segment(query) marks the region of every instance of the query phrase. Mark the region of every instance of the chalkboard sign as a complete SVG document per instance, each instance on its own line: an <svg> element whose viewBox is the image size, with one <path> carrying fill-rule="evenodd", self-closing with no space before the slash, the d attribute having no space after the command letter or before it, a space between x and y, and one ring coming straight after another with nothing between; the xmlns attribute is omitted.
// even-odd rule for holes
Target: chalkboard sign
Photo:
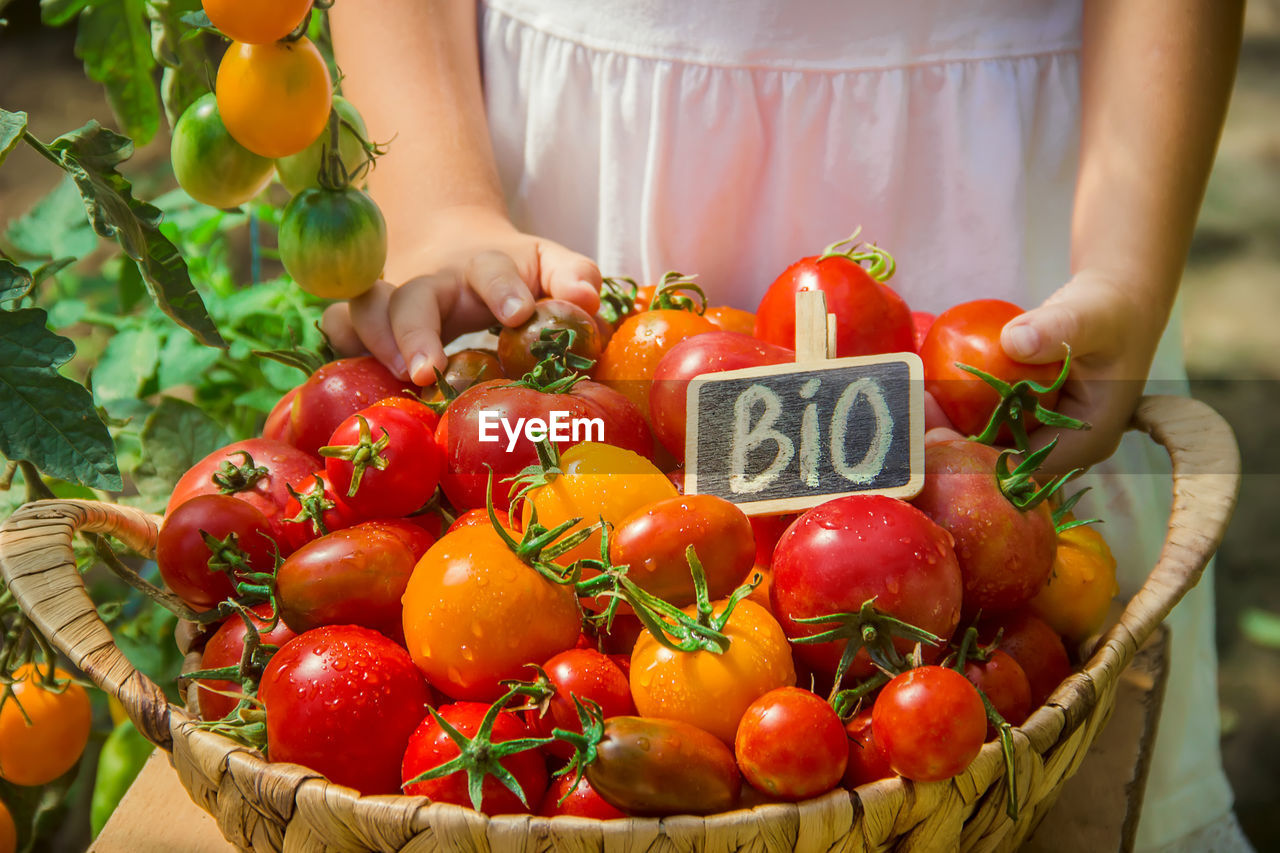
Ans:
<svg viewBox="0 0 1280 853"><path fill-rule="evenodd" d="M918 355L907 353L824 360L821 356L833 342L829 323L812 326L815 338L825 324L818 346L797 346L802 362L730 371L695 377L688 386L685 492L717 495L731 501L750 514L772 514L806 509L840 496L855 493L874 493L903 498L913 497L923 487L923 368ZM826 319L824 302L817 317Z"/></svg>

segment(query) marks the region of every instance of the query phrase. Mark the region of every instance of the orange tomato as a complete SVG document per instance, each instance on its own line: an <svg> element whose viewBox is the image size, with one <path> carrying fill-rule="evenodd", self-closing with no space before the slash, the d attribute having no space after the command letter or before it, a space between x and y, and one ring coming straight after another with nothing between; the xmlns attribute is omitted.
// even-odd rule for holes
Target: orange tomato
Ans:
<svg viewBox="0 0 1280 853"><path fill-rule="evenodd" d="M729 639L728 649L720 655L709 651L678 652L661 645L648 630L642 632L632 653L630 677L632 696L640 716L679 720L708 731L732 746L739 721L752 702L773 688L795 685L796 677L789 644L780 625L764 607L745 599L736 605L723 631ZM713 614L722 613L727 602L723 600L714 604ZM696 618L698 608L694 604L683 611Z"/></svg>
<svg viewBox="0 0 1280 853"><path fill-rule="evenodd" d="M652 423L649 398L652 381L658 364L667 351L685 339L704 332L718 330L714 324L702 316L690 311L667 309L640 312L626 318L609 341L596 366L594 378L622 393L640 409L647 423Z"/></svg>
<svg viewBox="0 0 1280 853"><path fill-rule="evenodd" d="M1080 642L1100 629L1118 589L1116 578L1117 563L1101 533L1092 526L1079 526L1058 534L1055 558L1048 581L1030 602L1030 610L1069 642Z"/></svg>
<svg viewBox="0 0 1280 853"><path fill-rule="evenodd" d="M0 777L17 785L36 786L52 782L70 770L80 758L88 741L91 722L90 703L85 688L70 682L59 692L47 689L35 680L36 670L30 663L14 671L13 694L0 709ZM71 679L69 674L59 669L54 671L58 679Z"/></svg>
<svg viewBox="0 0 1280 853"><path fill-rule="evenodd" d="M584 442L570 448L561 456L560 473L546 485L530 491L522 507L522 526L527 529L536 508L540 525L551 529L573 518L582 518L566 535L598 523L601 518L615 527L636 511L658 501L677 496L676 490L664 473L651 462L635 452L606 444ZM557 558L557 562L567 566L577 559L599 559L601 534L598 529L584 542Z"/></svg>
<svg viewBox="0 0 1280 853"><path fill-rule="evenodd" d="M285 38L299 26L311 8L312 0L202 0L203 9L215 27L232 40L249 44L264 44Z"/></svg>
<svg viewBox="0 0 1280 853"><path fill-rule="evenodd" d="M15 824L11 814L4 802L0 800L0 853L15 853L17 846L17 833Z"/></svg>
<svg viewBox="0 0 1280 853"><path fill-rule="evenodd" d="M502 694L501 680L528 678L527 663L541 663L576 644L581 630L580 613L573 588L547 579L515 556L491 525L462 527L446 534L428 550L414 568L402 600L405 641L410 656L432 685L456 700L492 701Z"/></svg>
<svg viewBox="0 0 1280 853"><path fill-rule="evenodd" d="M293 42L275 42L257 45L233 42L224 55L218 70L216 85L217 106L224 125L233 138L247 149L263 157L282 158L303 151L325 130L332 104L332 81L323 57L312 42L303 38Z"/></svg>
<svg viewBox="0 0 1280 853"><path fill-rule="evenodd" d="M706 309L702 316L720 329L753 336L757 317L753 313L728 306L714 306Z"/></svg>

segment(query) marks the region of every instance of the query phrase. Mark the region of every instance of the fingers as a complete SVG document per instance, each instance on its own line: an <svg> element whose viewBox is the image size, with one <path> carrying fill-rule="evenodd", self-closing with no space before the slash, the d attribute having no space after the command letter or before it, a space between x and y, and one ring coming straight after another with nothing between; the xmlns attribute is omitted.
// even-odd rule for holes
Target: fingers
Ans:
<svg viewBox="0 0 1280 853"><path fill-rule="evenodd" d="M354 356L362 354L367 351L355 329L351 318L348 302L338 302L330 305L324 310L321 321L322 330L337 353L344 356Z"/></svg>
<svg viewBox="0 0 1280 853"><path fill-rule="evenodd" d="M408 377L420 387L435 383L435 370L443 372L447 365L441 334L441 288L448 285L441 277L426 276L406 282L391 295L388 308L392 336L401 356L408 366Z"/></svg>
<svg viewBox="0 0 1280 853"><path fill-rule="evenodd" d="M507 326L517 325L529 317L533 310L534 295L511 257L504 252L486 251L473 256L466 266L464 274L468 287L478 296L497 320Z"/></svg>
<svg viewBox="0 0 1280 853"><path fill-rule="evenodd" d="M572 302L593 315L598 309L600 304L599 292L601 285L601 276L598 266L588 258L555 243L546 243L540 247L540 275L545 291L552 297Z"/></svg>
<svg viewBox="0 0 1280 853"><path fill-rule="evenodd" d="M1115 327L1122 313L1118 309L1115 292L1107 292L1088 282L1074 282L1061 289L1041 306L1025 313L1006 324L1001 335L1001 345L1010 358L1027 363L1040 364L1061 360L1065 353L1064 344L1070 345L1073 356L1083 356L1101 351L1113 345L1122 330Z"/></svg>
<svg viewBox="0 0 1280 853"><path fill-rule="evenodd" d="M368 351L386 366L393 374L402 379L408 379L407 364L399 349L393 336L389 311L390 298L397 288L384 281L379 281L371 289L348 303L353 327Z"/></svg>

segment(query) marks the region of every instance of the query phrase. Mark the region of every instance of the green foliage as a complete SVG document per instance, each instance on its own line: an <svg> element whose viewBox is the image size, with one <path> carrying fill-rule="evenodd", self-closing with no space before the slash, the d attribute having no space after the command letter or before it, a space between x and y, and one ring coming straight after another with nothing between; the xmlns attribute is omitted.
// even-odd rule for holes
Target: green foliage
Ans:
<svg viewBox="0 0 1280 853"><path fill-rule="evenodd" d="M94 838L100 833L113 812L153 751L155 747L141 735L130 721L126 720L116 726L106 740L99 756L90 814L91 834Z"/></svg>
<svg viewBox="0 0 1280 853"><path fill-rule="evenodd" d="M125 133L142 144L149 142L159 130L160 105L153 78L156 62L153 56L144 0L96 0L84 9L80 17L75 48L76 54L84 63L86 75L104 85L109 102Z"/></svg>
<svg viewBox="0 0 1280 853"><path fill-rule="evenodd" d="M23 112L0 113L0 165L2 165L7 156L16 146L25 132L27 124L27 114Z"/></svg>

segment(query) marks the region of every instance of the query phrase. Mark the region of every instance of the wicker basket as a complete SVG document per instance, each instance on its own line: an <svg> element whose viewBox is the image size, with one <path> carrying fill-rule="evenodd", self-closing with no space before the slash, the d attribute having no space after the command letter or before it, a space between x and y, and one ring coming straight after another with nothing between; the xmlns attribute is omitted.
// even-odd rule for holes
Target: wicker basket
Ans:
<svg viewBox="0 0 1280 853"><path fill-rule="evenodd" d="M1174 506L1163 551L1149 578L1099 644L1082 672L1072 676L1015 733L1016 775L1023 812L1017 823L1007 817L1002 755L997 743L987 743L967 771L946 782L918 784L896 778L796 804L773 804L707 817L597 821L566 817L484 816L460 807L400 796L363 797L300 766L267 762L256 752L193 726L187 710L167 703L161 690L129 664L98 617L73 561L71 541L76 530L105 533L147 556L153 552L160 519L123 506L82 501L43 501L22 507L0 530L0 569L21 606L58 649L105 691L119 698L142 734L167 751L193 800L216 818L223 835L241 848L265 851L360 851L707 850L839 850L844 851L1013 850L1026 838L1054 801L1064 781L1075 772L1113 708L1119 676L1144 641L1198 579L1225 531L1239 484L1239 454L1229 426L1208 406L1182 397L1148 397L1141 402L1132 424L1166 447L1173 461Z"/></svg>

